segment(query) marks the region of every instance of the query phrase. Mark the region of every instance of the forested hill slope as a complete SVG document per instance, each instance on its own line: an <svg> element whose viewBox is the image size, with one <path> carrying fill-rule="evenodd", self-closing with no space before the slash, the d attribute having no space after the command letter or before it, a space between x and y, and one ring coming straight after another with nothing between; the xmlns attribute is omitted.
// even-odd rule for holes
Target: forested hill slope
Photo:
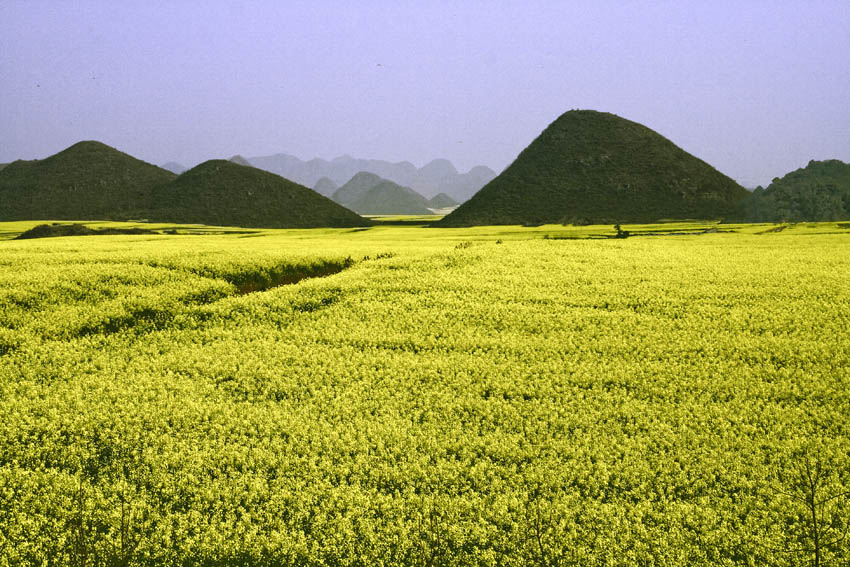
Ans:
<svg viewBox="0 0 850 567"><path fill-rule="evenodd" d="M139 217L148 207L153 189L174 179L174 174L96 141L83 141L43 160L17 161L0 170L0 220L55 219L109 219L120 220Z"/></svg>
<svg viewBox="0 0 850 567"><path fill-rule="evenodd" d="M350 210L311 190L274 174L249 166L244 166L227 160L209 160L182 174L171 183L155 190L150 220L219 225L277 228L346 227L367 226L371 223Z"/></svg>
<svg viewBox="0 0 850 567"><path fill-rule="evenodd" d="M495 224L649 222L661 219L710 219L723 218L733 212L747 193L739 184L647 127L612 114L588 110L574 110L565 113L546 128L516 159L506 170L438 224L445 226L461 226Z"/></svg>
<svg viewBox="0 0 850 567"><path fill-rule="evenodd" d="M741 207L740 220L755 222L766 222L833 221L850 219L850 164L837 160L816 161L811 160L805 168L801 168L775 179L766 189L757 188Z"/></svg>

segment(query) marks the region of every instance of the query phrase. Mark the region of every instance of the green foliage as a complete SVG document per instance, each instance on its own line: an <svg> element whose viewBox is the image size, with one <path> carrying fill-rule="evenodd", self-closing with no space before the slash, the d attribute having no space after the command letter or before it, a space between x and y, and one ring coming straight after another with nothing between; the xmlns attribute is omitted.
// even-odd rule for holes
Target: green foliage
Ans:
<svg viewBox="0 0 850 567"><path fill-rule="evenodd" d="M850 467L846 455L837 455L828 450L804 446L791 453L777 470L773 490L773 497L767 510L774 522L769 533L773 548L782 551L784 561L780 560L777 564L790 566L809 565L816 567L846 564L850 559L850 507Z"/></svg>
<svg viewBox="0 0 850 567"><path fill-rule="evenodd" d="M441 222L441 226L461 226L499 224L536 225L546 223L580 224L626 222L653 222L660 219L719 219L729 215L747 194L745 189L701 160L685 152L655 132L641 125L610 114L591 111L571 111L564 114L546 128L517 158L506 170Z"/></svg>
<svg viewBox="0 0 850 567"><path fill-rule="evenodd" d="M850 219L850 166L838 160L818 161L812 160L806 167L794 171L781 178L775 178L767 189L757 188L741 205L737 217L752 222L773 222L834 221Z"/></svg>
<svg viewBox="0 0 850 567"><path fill-rule="evenodd" d="M221 160L208 161L176 177L172 173L138 160L97 142L81 142L43 161L27 162L17 161L0 171L0 220L45 219L49 218L82 220L105 219L117 220L136 219L152 219L157 221L216 225L282 228L342 227L369 226L369 221L308 189L273 174L240 163Z"/></svg>
<svg viewBox="0 0 850 567"><path fill-rule="evenodd" d="M142 218L149 205L153 189L174 180L174 174L120 152L99 142L88 141L78 143L57 154L43 160L13 162L0 171L0 220L39 219L68 219L73 220Z"/></svg>
<svg viewBox="0 0 850 567"><path fill-rule="evenodd" d="M76 223L54 223L38 225L22 233L15 238L19 240L50 237L79 236L121 234L157 234L152 230L139 227L125 228L91 228L84 224Z"/></svg>
<svg viewBox="0 0 850 567"><path fill-rule="evenodd" d="M628 237L630 235L629 231L627 231L623 230L620 224L616 224L614 227L616 233L615 237L619 239L623 239Z"/></svg>
<svg viewBox="0 0 850 567"><path fill-rule="evenodd" d="M96 236L0 242L0 565L646 565L743 566L839 565L850 560L846 537L850 462L850 294L847 231L831 224L758 234L764 227L739 227L740 233L682 234L691 225L624 227L635 237L614 240L610 224L596 227L429 229L378 226L365 230L266 231L261 234ZM589 238L543 240L545 233ZM252 294L239 291L248 282L262 282ZM811 494L816 504L816 520L809 519ZM272 286L300 273L295 284Z"/></svg>
<svg viewBox="0 0 850 567"><path fill-rule="evenodd" d="M371 222L309 189L266 171L223 160L209 160L182 174L170 184L159 187L154 191L152 208L147 217L154 221L278 228L347 227L368 226Z"/></svg>

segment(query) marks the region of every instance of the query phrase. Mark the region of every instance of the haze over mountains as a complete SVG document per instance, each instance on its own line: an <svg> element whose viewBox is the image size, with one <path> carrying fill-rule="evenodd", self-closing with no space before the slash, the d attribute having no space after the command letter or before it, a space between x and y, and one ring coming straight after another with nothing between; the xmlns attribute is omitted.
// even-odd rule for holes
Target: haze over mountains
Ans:
<svg viewBox="0 0 850 567"><path fill-rule="evenodd" d="M364 195L346 206L359 214L372 215L391 215L395 214L406 215L427 215L432 214L427 202L422 196L408 188L403 187L390 181L385 181L369 189Z"/></svg>
<svg viewBox="0 0 850 567"><path fill-rule="evenodd" d="M325 196L330 198L336 191L340 187L332 180L326 177L321 177L313 186L313 190Z"/></svg>
<svg viewBox="0 0 850 567"><path fill-rule="evenodd" d="M496 176L496 172L485 166L477 166L465 173L460 173L450 161L443 159L436 159L419 168L407 161L396 163L381 160L359 159L346 155L329 161L318 158L303 161L294 156L282 153L268 156L248 158L249 162L256 167L269 171L306 186L313 187L322 178L327 178L339 186L345 184L356 174L362 171L373 173L385 179L410 188L424 196L429 198L441 192L449 195L458 202L465 201Z"/></svg>
<svg viewBox="0 0 850 567"><path fill-rule="evenodd" d="M187 168L181 164L171 161L162 165L161 168L176 174L180 174L187 170Z"/></svg>
<svg viewBox="0 0 850 567"><path fill-rule="evenodd" d="M459 204L455 199L445 193L439 193L430 199L428 202L429 207L433 209L445 209L455 207Z"/></svg>
<svg viewBox="0 0 850 567"><path fill-rule="evenodd" d="M238 154L233 156L227 160L233 163L249 167L254 167L246 158Z"/></svg>
<svg viewBox="0 0 850 567"><path fill-rule="evenodd" d="M99 142L87 141L78 143L44 160L16 161L0 171L0 221L17 220L114 220L147 219L156 221L275 228L344 227L369 226L370 221L307 188L268 172L224 160L209 160L178 176L168 171L137 159Z"/></svg>
<svg viewBox="0 0 850 567"><path fill-rule="evenodd" d="M850 218L850 166L838 160L816 161L750 193L728 177L645 126L608 113L574 109L554 120L505 170L435 226L467 226L493 224L559 224L638 223L685 219L770 222L844 220ZM255 166L254 162L236 154L229 160L210 160L178 175L135 158L98 142L80 142L44 160L15 161L0 168L0 220L112 220L145 219L160 221L254 227L287 228L368 226L372 222L357 215L428 215L436 208L443 212L456 204L454 197L443 190L429 199L413 189L368 171L357 171L341 185L327 175L316 179L314 190ZM437 160L418 170L407 163L421 178L452 180L461 177L447 160ZM340 157L341 163L356 164L358 160Z"/></svg>
<svg viewBox="0 0 850 567"><path fill-rule="evenodd" d="M410 188L402 186L369 172L359 172L333 194L333 200L360 214L380 215L385 214L420 215L427 215L432 213L428 200L418 193Z"/></svg>

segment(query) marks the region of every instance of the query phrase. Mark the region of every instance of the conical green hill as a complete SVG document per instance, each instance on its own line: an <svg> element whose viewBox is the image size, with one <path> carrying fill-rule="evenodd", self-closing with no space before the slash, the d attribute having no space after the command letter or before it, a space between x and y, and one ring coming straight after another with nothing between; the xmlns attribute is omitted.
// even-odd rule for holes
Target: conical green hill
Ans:
<svg viewBox="0 0 850 567"><path fill-rule="evenodd" d="M274 228L349 227L370 225L370 221L305 187L266 171L224 160L209 160L184 173L168 185L158 189L154 196L155 207L149 219L171 222L253 227Z"/></svg>
<svg viewBox="0 0 850 567"><path fill-rule="evenodd" d="M503 224L650 222L661 219L718 219L732 213L748 192L734 181L645 126L611 114L587 110L574 110L564 114L547 127L516 159L508 168L438 224L444 226Z"/></svg>
<svg viewBox="0 0 850 567"><path fill-rule="evenodd" d="M120 220L142 216L149 203L153 189L170 181L175 177L173 173L139 160L99 142L84 140L46 159L30 161L17 161L0 170L0 220L53 219L83 220L100 219Z"/></svg>
<svg viewBox="0 0 850 567"><path fill-rule="evenodd" d="M361 214L390 214L413 215L426 215L432 213L427 207L426 199L411 189L401 186L390 181L385 181L373 187L350 204L351 209Z"/></svg>
<svg viewBox="0 0 850 567"><path fill-rule="evenodd" d="M367 193L372 188L388 180L386 180L375 174L368 172L362 171L356 174L333 194L332 199L338 203L346 205L353 202Z"/></svg>
<svg viewBox="0 0 850 567"><path fill-rule="evenodd" d="M432 197L428 202L428 206L435 209L443 209L456 206L458 202L446 193L440 193Z"/></svg>

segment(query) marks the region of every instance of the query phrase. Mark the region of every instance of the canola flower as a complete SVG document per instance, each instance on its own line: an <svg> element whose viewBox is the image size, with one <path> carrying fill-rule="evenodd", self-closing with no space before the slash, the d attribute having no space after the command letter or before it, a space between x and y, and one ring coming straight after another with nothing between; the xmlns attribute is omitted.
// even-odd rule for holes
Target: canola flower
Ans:
<svg viewBox="0 0 850 567"><path fill-rule="evenodd" d="M748 227L735 233L597 240L542 239L556 230L579 236L582 229L488 227L468 231L381 227L364 231L265 231L259 235L103 236L0 243L0 565L792 565L847 562L850 477L850 234L823 223L763 235ZM811 491L820 503L812 524L805 501Z"/></svg>

